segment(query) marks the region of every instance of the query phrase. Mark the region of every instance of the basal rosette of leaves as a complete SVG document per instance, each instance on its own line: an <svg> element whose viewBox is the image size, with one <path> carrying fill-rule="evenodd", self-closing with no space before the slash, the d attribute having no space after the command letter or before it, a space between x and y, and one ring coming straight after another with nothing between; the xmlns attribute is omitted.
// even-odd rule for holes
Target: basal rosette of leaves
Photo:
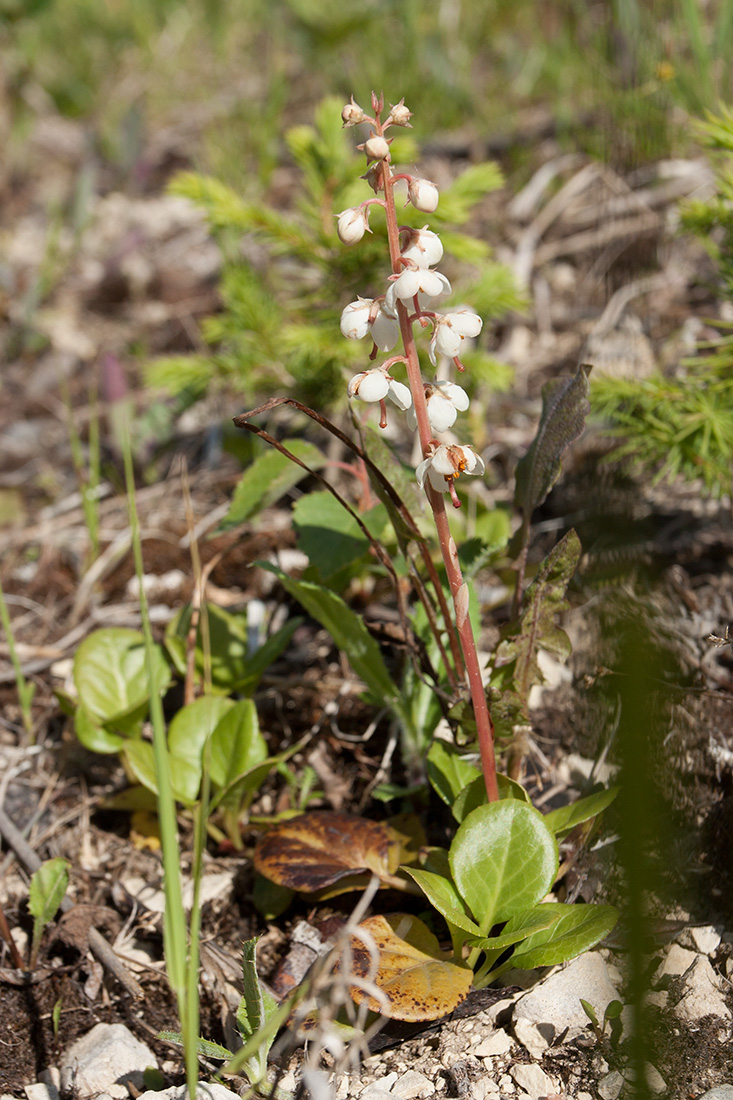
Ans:
<svg viewBox="0 0 733 1100"><path fill-rule="evenodd" d="M222 251L221 310L200 322L206 352L162 357L144 365L146 384L178 396L187 404L218 386L239 394L248 402L285 390L306 403L324 410L342 398L342 378L364 359L359 347L341 339L337 320L344 305L364 288L381 288L385 244L384 227L375 227L356 251L343 248L337 234L337 213L360 203L371 193L367 182L358 178L364 169L341 125L341 101L327 98L318 108L314 126L298 126L287 132L287 143L297 171L299 194L293 209L285 213L260 197L242 197L217 179L188 171L174 178L171 192L189 198L201 208ZM441 192L441 208L431 218L454 257L473 274L456 288L455 300L468 299L487 322L524 302L509 268L492 260L489 245L460 231L481 199L503 183L497 165L487 162L471 166ZM485 352L474 348L466 359L474 384L505 389L511 372ZM418 157L414 141L401 134L392 147L393 159L412 164ZM422 226L425 215L408 205L400 215L406 225Z"/></svg>
<svg viewBox="0 0 733 1100"><path fill-rule="evenodd" d="M388 1001L387 1010L356 984L351 996L388 1015L403 1020L433 1020L453 1010L472 988L484 988L511 968L529 969L563 962L593 947L611 931L618 912L610 905L574 905L546 900L558 874L558 839L593 821L614 800L617 790L602 791L544 816L531 806L522 787L500 776L500 801L477 806L464 816L449 849L426 848L413 818L381 823L329 812L308 813L274 826L257 842L254 868L285 893L285 901L297 891L322 900L364 886L374 874L385 888L399 888L409 895L418 890L443 919L452 948L446 949L420 918L408 913L388 913L367 918L359 927L378 952L376 972L362 936L352 938L353 976L372 980ZM432 779L445 801L456 803L467 789L483 780L478 768L464 760L452 746L432 753Z"/></svg>

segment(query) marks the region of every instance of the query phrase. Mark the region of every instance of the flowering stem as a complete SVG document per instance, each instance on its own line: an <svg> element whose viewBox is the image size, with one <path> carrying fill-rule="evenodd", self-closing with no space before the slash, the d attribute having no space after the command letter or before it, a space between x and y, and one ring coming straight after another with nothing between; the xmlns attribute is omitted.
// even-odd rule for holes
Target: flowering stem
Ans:
<svg viewBox="0 0 733 1100"><path fill-rule="evenodd" d="M468 613L468 590L462 576L455 544L451 534L443 495L435 491L428 482L426 486L427 497L434 515L439 543L454 604L456 620L475 717L483 772L489 801L499 800L494 748L494 727L489 711L473 631ZM432 435L428 414L427 404L410 315L403 302L397 299L397 312L404 349L407 374L413 402L422 453L425 458L430 454ZM399 231L394 198L393 183L388 164L384 159L381 168L390 255L393 273L398 274L401 270ZM381 125L377 116L377 133L382 134Z"/></svg>

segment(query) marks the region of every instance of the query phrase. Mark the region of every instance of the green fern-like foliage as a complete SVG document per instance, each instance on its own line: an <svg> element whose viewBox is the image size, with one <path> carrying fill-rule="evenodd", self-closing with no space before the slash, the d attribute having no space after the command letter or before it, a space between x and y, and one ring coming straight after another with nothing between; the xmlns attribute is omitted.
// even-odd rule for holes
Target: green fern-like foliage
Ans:
<svg viewBox="0 0 733 1100"><path fill-rule="evenodd" d="M388 253L384 221L376 208L371 215L372 232L353 248L343 247L336 234L336 214L373 196L366 182L360 179L364 158L355 152L353 132L341 130L341 102L330 98L320 105L313 126L298 126L288 132L286 140L300 178L300 197L292 212L284 213L261 201L248 201L218 179L187 171L175 177L171 190L192 200L202 209L225 257L220 285L221 310L200 323L205 352L158 358L144 367L146 383L193 401L216 386L241 395L246 404L283 392L324 410L342 399L345 377L368 366L368 342L344 340L339 329L340 311L358 296L375 296L385 291ZM441 192L439 211L430 218L431 226L442 234L446 253L470 270L472 278L455 286L454 302L469 302L488 321L524 304L509 269L491 260L489 245L461 231L480 200L503 182L500 171L493 163L473 165ZM472 366L483 387L506 388L510 373L484 352L473 351ZM418 151L409 135L399 135L391 146L393 162L415 164ZM400 214L403 224L422 227L427 217L408 205Z"/></svg>
<svg viewBox="0 0 733 1100"><path fill-rule="evenodd" d="M733 326L719 323L720 338L700 346L696 356L683 361L674 377L657 374L645 380L597 378L592 385L592 408L611 425L610 432L621 440L613 457L630 459L653 473L654 479L681 476L688 480L701 479L709 493L718 497L733 491ZM706 120L697 124L698 136L713 160L718 192L708 200L687 202L682 208L682 225L701 239L718 266L722 296L733 302L733 108L723 108L719 115L708 114Z"/></svg>

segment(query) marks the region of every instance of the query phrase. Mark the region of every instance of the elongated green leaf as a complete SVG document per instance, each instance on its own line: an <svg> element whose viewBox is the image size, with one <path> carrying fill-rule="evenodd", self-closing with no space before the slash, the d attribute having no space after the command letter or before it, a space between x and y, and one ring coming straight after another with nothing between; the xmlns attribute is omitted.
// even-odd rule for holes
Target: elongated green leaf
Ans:
<svg viewBox="0 0 733 1100"><path fill-rule="evenodd" d="M524 912L538 903L550 890L558 868L558 851L554 836L547 828L540 814L525 802L512 799L492 803L474 810L459 827L450 849L449 858L454 881L458 891L483 933L487 933L494 924Z"/></svg>
<svg viewBox="0 0 733 1100"><path fill-rule="evenodd" d="M309 471L274 449L268 449L256 458L252 465L247 468L235 490L229 510L219 527L219 531L225 531L244 522L256 512L274 503L291 488L308 475ZM284 441L284 446L311 469L319 469L326 463L326 458L318 448L304 440L294 439Z"/></svg>
<svg viewBox="0 0 733 1100"><path fill-rule="evenodd" d="M545 824L558 836L564 836L578 825L595 817L608 807L615 799L619 791L619 787L612 787L608 789L599 791L568 805L549 812L544 816Z"/></svg>
<svg viewBox="0 0 733 1100"><path fill-rule="evenodd" d="M338 648L346 654L356 674L363 679L373 696L382 703L395 704L400 698L399 690L389 674L378 646L365 627L363 621L339 596L314 583L295 580L268 563L260 563L278 577L283 586L331 635Z"/></svg>
<svg viewBox="0 0 733 1100"><path fill-rule="evenodd" d="M451 879L423 869L404 867L404 871L409 874L422 890L435 909L448 921L464 931L476 936L480 934L480 928L469 916L454 884Z"/></svg>
<svg viewBox="0 0 733 1100"><path fill-rule="evenodd" d="M370 543L354 518L329 491L305 493L296 504L293 510L293 520L298 536L299 546L314 565L318 567L323 578L328 578L341 569L360 558L369 551ZM379 505L360 517L373 537L381 537L388 519L386 510L383 505Z"/></svg>
<svg viewBox="0 0 733 1100"><path fill-rule="evenodd" d="M511 959L512 967L525 969L558 964L573 958L592 947L610 933L618 918L618 911L611 905L573 905L562 903L547 903L558 915L557 919L551 926L528 937L517 949Z"/></svg>
<svg viewBox="0 0 733 1100"><path fill-rule="evenodd" d="M261 1028L271 1019L278 1007L277 1003L270 993L260 983L256 967L256 950L258 937L245 941L243 948L243 995L236 1014L237 1023L243 1037L248 1038ZM265 1061L269 1048L269 1043L264 1050Z"/></svg>
<svg viewBox="0 0 733 1100"><path fill-rule="evenodd" d="M550 928L559 919L559 914L551 912L551 905L540 905L521 914L506 925L503 932L493 937L469 937L466 942L471 946L478 947L486 951L502 950L527 938L537 932Z"/></svg>
<svg viewBox="0 0 733 1100"><path fill-rule="evenodd" d="M204 745L223 717L234 705L232 701L221 696L203 696L178 711L170 723L168 737L172 787L175 798L179 801L191 805L198 799L202 775L202 756Z"/></svg>
<svg viewBox="0 0 733 1100"><path fill-rule="evenodd" d="M232 1057L232 1052L220 1044L204 1039L200 1037L197 1041L197 1051L202 1057L225 1061ZM160 1031L156 1037L160 1040L171 1043L182 1047L184 1044L183 1035L179 1032L165 1031Z"/></svg>
<svg viewBox="0 0 733 1100"><path fill-rule="evenodd" d="M70 863L66 860L59 857L45 861L33 874L30 882L28 907L34 919L34 925L40 925L41 930L54 918L68 887Z"/></svg>
<svg viewBox="0 0 733 1100"><path fill-rule="evenodd" d="M515 504L523 513L526 521L546 497L560 475L564 452L582 433L590 408L588 375L592 367L584 363L573 378L555 379L545 384L542 390L543 409L536 436L527 453L517 465L516 474Z"/></svg>
<svg viewBox="0 0 733 1100"><path fill-rule="evenodd" d="M74 678L80 704L103 723L117 723L146 704L149 697L149 683L143 636L140 632L123 628L104 628L92 633L79 644L74 659ZM156 690L162 693L170 682L170 672L160 647L155 645L152 674Z"/></svg>
<svg viewBox="0 0 733 1100"><path fill-rule="evenodd" d="M525 594L521 620L509 624L503 632L504 637L497 649L494 665L502 687L510 683L519 698L525 705L532 685L544 681L538 663L538 650L543 649L566 661L571 651L571 645L566 633L555 623L555 616L569 607L565 597L566 589L575 571L582 550L577 534L571 528L553 549L541 565L535 578Z"/></svg>

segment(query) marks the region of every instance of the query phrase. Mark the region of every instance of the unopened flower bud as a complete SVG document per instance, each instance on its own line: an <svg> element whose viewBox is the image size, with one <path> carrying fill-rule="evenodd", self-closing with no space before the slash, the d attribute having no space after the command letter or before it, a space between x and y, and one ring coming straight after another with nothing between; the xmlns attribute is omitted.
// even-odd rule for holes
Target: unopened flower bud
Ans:
<svg viewBox="0 0 733 1100"><path fill-rule="evenodd" d="M352 95L349 103L344 106L341 113L342 120L345 127L353 126L362 123L365 117L365 113L361 107L355 102Z"/></svg>
<svg viewBox="0 0 733 1100"><path fill-rule="evenodd" d="M397 104L392 106L388 117L387 122L398 126L410 127L409 121L413 114L404 104L404 98Z"/></svg>
<svg viewBox="0 0 733 1100"><path fill-rule="evenodd" d="M337 232L340 240L347 245L352 245L361 240L364 235L365 231L369 230L367 211L361 207L345 209L338 217Z"/></svg>
<svg viewBox="0 0 733 1100"><path fill-rule="evenodd" d="M435 211L438 205L439 197L439 191L435 184L425 179L413 177L410 181L408 187L408 199L416 209L424 212L431 213Z"/></svg>
<svg viewBox="0 0 733 1100"><path fill-rule="evenodd" d="M386 159L389 154L389 144L386 138L373 133L364 145L364 151L370 160L381 161Z"/></svg>
<svg viewBox="0 0 733 1100"><path fill-rule="evenodd" d="M382 188L381 166L376 165L372 165L368 170L361 178L365 180L374 192L377 195Z"/></svg>
<svg viewBox="0 0 733 1100"><path fill-rule="evenodd" d="M402 254L403 258L409 259L415 262L419 267L424 268L430 267L440 261L443 255L443 247L438 235L424 226L422 229L408 229Z"/></svg>

